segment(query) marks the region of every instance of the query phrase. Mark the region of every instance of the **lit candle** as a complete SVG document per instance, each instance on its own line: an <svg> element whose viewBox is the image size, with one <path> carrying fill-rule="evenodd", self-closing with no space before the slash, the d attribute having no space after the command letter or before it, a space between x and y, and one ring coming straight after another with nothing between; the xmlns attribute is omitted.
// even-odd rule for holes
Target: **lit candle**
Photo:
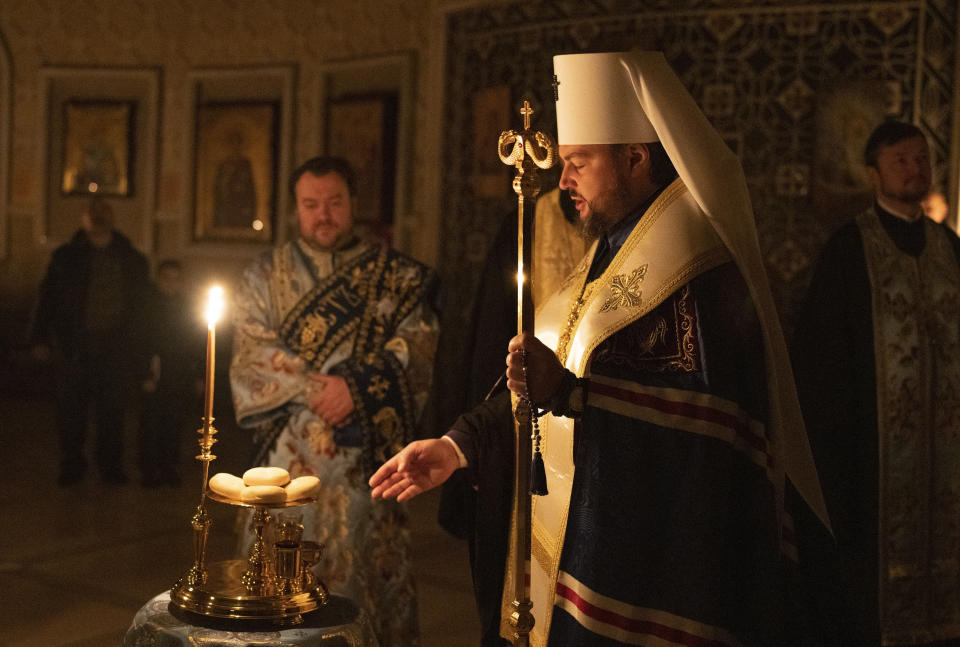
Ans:
<svg viewBox="0 0 960 647"><path fill-rule="evenodd" d="M215 326L222 313L223 307L223 289L218 286L214 286L209 290L206 311L206 317L208 325L206 360L206 380L204 414L204 427L208 427L213 421L212 411L213 403L215 356Z"/></svg>

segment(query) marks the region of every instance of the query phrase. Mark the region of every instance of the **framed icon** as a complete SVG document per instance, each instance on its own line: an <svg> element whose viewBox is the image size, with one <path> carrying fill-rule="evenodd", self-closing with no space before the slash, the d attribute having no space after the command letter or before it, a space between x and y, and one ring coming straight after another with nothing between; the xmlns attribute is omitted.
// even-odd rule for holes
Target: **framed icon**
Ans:
<svg viewBox="0 0 960 647"><path fill-rule="evenodd" d="M132 171L135 106L134 102L73 100L63 103L64 143L61 189L63 194L102 194L114 196L128 196L133 194L133 175Z"/></svg>
<svg viewBox="0 0 960 647"><path fill-rule="evenodd" d="M194 201L194 239L201 240L272 242L275 223L274 205L277 181L277 140L279 105L275 102L231 102L199 104L196 109L195 182Z"/></svg>
<svg viewBox="0 0 960 647"><path fill-rule="evenodd" d="M396 182L397 126L398 95L392 92L339 97L327 104L326 137L325 149L330 155L339 156L349 161L355 173L358 187L356 221L375 230L390 228L394 219L394 198Z"/></svg>

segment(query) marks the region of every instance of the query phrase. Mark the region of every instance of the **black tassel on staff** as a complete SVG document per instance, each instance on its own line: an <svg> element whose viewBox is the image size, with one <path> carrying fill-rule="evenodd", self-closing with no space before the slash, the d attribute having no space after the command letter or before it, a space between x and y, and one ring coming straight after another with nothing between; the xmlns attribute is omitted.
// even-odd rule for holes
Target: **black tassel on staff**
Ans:
<svg viewBox="0 0 960 647"><path fill-rule="evenodd" d="M531 553L531 499L529 494L547 495L545 470L539 446L540 439L536 408L527 396L512 395L516 431L515 502L515 561L510 567L513 578L514 598L511 623L514 628L514 646L527 647L534 622L526 577L526 565ZM517 170L512 185L518 197L518 259L517 263L518 301L517 323L518 334L534 331L533 307L531 290L533 267L532 257L534 228L531 222L529 238L524 238L525 199L534 200L540 191L537 169L549 169L557 159L557 147L552 138L541 131L531 132L530 118L534 111L526 100L521 111L524 127L521 133L512 130L501 133L498 144L498 153L502 163L514 166Z"/></svg>

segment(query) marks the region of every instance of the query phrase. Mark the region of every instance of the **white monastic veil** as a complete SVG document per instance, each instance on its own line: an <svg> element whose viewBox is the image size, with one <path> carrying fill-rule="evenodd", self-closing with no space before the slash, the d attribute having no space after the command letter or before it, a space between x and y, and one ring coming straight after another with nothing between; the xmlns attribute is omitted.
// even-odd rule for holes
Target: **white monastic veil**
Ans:
<svg viewBox="0 0 960 647"><path fill-rule="evenodd" d="M626 143L660 141L689 191L733 257L748 286L763 329L769 393L769 431L775 474L781 493L784 472L813 511L829 529L830 524L797 397L792 368L761 255L749 193L739 160L723 142L660 52L628 52L555 56L554 64L558 74L558 138L560 144ZM619 66L626 71L631 85L625 84ZM628 94L635 94L641 113ZM609 116L598 122L596 114Z"/></svg>
<svg viewBox="0 0 960 647"><path fill-rule="evenodd" d="M641 107L655 129L662 144L681 178L732 255L749 288L763 328L770 404L770 429L778 477L782 477L784 470L802 497L829 529L830 523L798 401L791 364L761 256L750 197L741 165L707 120L660 52L631 52L623 55L621 62L628 71Z"/></svg>

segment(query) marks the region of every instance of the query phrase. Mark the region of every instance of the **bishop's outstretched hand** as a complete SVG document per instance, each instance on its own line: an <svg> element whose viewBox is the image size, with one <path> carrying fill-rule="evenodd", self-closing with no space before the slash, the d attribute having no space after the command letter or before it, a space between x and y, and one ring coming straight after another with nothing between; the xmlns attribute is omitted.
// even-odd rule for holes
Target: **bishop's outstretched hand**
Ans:
<svg viewBox="0 0 960 647"><path fill-rule="evenodd" d="M426 439L412 442L382 465L369 480L372 498L395 498L399 501L406 501L445 482L460 465L456 451L450 441L442 439Z"/></svg>

